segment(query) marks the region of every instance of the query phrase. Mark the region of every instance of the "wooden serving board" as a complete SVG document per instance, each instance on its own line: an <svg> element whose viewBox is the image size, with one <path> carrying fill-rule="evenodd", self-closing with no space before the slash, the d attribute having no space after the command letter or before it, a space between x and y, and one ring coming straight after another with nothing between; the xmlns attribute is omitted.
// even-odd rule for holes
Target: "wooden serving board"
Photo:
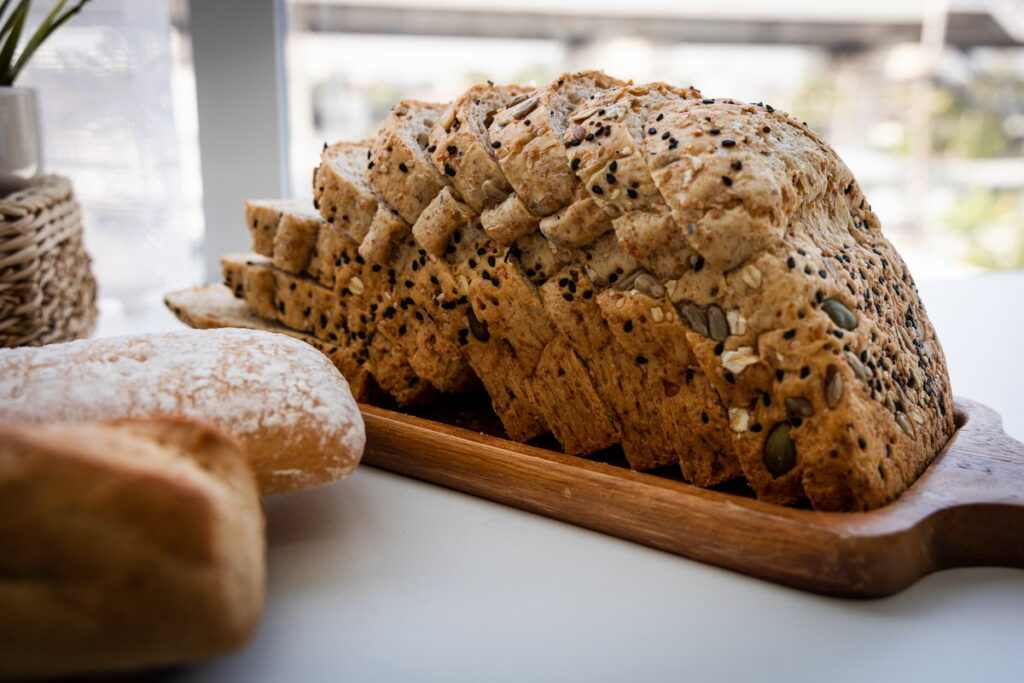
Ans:
<svg viewBox="0 0 1024 683"><path fill-rule="evenodd" d="M993 410L969 400L956 399L957 431L942 451L909 490L888 506L865 513L829 513L769 504L729 490L705 490L665 476L634 472L617 464L569 456L551 449L517 443L485 433L494 423L462 408L428 418L362 405L367 431L365 463L677 554L797 588L845 597L876 597L895 593L935 570L961 566L1024 566L1024 445L1004 434L1001 419Z"/></svg>

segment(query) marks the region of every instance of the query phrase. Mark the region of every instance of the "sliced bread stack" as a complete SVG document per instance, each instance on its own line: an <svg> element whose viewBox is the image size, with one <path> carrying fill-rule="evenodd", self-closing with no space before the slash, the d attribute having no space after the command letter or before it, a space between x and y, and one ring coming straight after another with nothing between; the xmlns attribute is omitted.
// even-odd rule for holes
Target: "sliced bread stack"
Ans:
<svg viewBox="0 0 1024 683"><path fill-rule="evenodd" d="M224 258L226 284L261 317L319 345L343 371L362 401L383 390L404 406L483 386L511 438L525 441L550 431L568 453L585 455L619 443L631 466L644 471L673 464L689 482L707 486L743 475L760 498L782 504L807 499L819 510L856 510L877 507L900 495L953 431L952 401L943 354L904 263L885 237L850 172L829 147L803 125L765 105L704 98L696 91L662 84L629 85L598 72L565 74L542 88L476 85L449 106L404 100L393 109L374 141L326 146L312 188L318 213L269 201L246 205L256 255ZM253 325L251 314L220 312L223 324ZM198 304L195 293L179 315L189 323Z"/></svg>

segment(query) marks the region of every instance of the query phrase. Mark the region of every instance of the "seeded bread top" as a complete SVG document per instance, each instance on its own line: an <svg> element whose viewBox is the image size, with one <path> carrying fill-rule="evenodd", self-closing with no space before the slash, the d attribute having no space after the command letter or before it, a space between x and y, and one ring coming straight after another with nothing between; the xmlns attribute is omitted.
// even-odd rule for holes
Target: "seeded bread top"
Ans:
<svg viewBox="0 0 1024 683"><path fill-rule="evenodd" d="M371 184L367 175L366 167L369 162L370 146L369 142L339 142L325 148L322 153L321 162L314 174L314 203L324 220L345 232L357 242L361 242L369 229L381 197Z"/></svg>
<svg viewBox="0 0 1024 683"><path fill-rule="evenodd" d="M794 211L817 200L828 186L826 176L833 153L805 127L788 116L728 100L707 100L663 103L650 110L647 125L659 132L644 139L651 175L678 225L685 227L690 244L710 263L726 271L743 263L757 253L781 242Z"/></svg>
<svg viewBox="0 0 1024 683"><path fill-rule="evenodd" d="M597 71L586 71L573 74L564 74L548 85L531 93L529 97L498 114L489 129L492 143L498 143L497 156L504 174L531 213L539 217L547 216L573 201L576 179L569 167L561 138L566 127L569 116L576 107L599 91L623 85L623 82Z"/></svg>
<svg viewBox="0 0 1024 683"><path fill-rule="evenodd" d="M652 204L663 204L662 198L650 175L642 149L644 138L658 134L657 128L647 126L648 113L651 107L667 101L700 98L700 93L692 88L680 89L661 82L617 88L599 93L570 115L571 124L563 136L572 168L597 202L614 216L634 210L649 210Z"/></svg>
<svg viewBox="0 0 1024 683"><path fill-rule="evenodd" d="M486 208L501 202L512 190L500 168L487 130L497 113L528 92L528 88L516 85L497 86L485 84L471 87L447 108L430 131L428 152L436 168L447 175L462 200L478 214Z"/></svg>
<svg viewBox="0 0 1024 683"><path fill-rule="evenodd" d="M384 122L372 146L371 159L368 170L371 182L407 223L414 224L419 215L441 189L448 184L446 177L435 168L426 150L430 130L446 109L448 105L410 100L403 100L393 108Z"/></svg>
<svg viewBox="0 0 1024 683"><path fill-rule="evenodd" d="M273 256L274 246L281 220L285 215L290 213L301 219L312 219L319 220L319 216L312 211L312 205L308 199L271 199L267 200L245 200L245 219L251 233L253 248L255 252L268 257Z"/></svg>

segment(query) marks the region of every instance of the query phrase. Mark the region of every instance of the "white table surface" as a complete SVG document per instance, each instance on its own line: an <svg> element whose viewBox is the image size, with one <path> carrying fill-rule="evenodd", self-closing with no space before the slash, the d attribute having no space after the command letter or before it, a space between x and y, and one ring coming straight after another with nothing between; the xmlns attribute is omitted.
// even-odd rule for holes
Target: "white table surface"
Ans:
<svg viewBox="0 0 1024 683"><path fill-rule="evenodd" d="M160 680L197 682L266 681L833 681L1024 681L1024 570L998 568L954 569L930 576L896 596L867 602L833 599L793 590L364 466L347 480L325 488L268 499L269 567L268 605L255 640L240 653L161 675ZM955 393L989 404L1004 416L1008 433L1024 441L1022 340L1024 336L1024 272L920 284L921 293L947 354ZM151 310L143 318L103 317L99 334L178 327L168 315Z"/></svg>

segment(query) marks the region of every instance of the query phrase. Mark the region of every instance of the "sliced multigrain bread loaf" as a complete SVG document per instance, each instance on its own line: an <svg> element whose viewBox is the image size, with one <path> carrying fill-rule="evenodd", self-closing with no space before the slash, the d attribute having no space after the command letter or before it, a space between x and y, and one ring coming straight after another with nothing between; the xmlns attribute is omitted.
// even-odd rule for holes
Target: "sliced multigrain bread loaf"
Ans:
<svg viewBox="0 0 1024 683"><path fill-rule="evenodd" d="M459 188L460 143L431 148L430 125L444 142L457 131L442 107L406 102L388 119L367 163L378 193L361 236L363 255L323 226L307 268L325 287L302 294L310 301L332 292L347 335L365 343L352 349L376 377L392 361L423 381L419 359L431 334L457 349L481 379L512 438L526 439L550 428L570 452L587 452L618 440L637 469L678 462L685 478L701 485L721 481L741 470L761 498L782 503L806 498L819 510L867 509L883 504L903 491L952 432L952 406L944 360L904 264L878 230L878 223L845 166L805 127L767 107L697 97L697 92L658 84L632 87L593 73L565 77L495 115L486 139L476 133L472 145L488 139L512 194L493 192L466 199ZM276 281L288 273L274 273L274 296L253 294L274 317L302 326ZM378 298L349 298L355 283ZM484 159L473 176L497 173ZM465 120L491 113L473 104ZM387 297L399 304L382 322Z"/></svg>
<svg viewBox="0 0 1024 683"><path fill-rule="evenodd" d="M370 181L402 218L412 225L423 210L448 183L447 176L435 168L427 151L430 131L448 105L410 100L403 100L393 107L373 143L368 169Z"/></svg>
<svg viewBox="0 0 1024 683"><path fill-rule="evenodd" d="M597 92L625 84L619 80L597 71L564 74L546 86L531 93L526 99L496 115L489 131L502 171L520 199L531 213L539 217L550 215L573 201L576 178L569 168L562 139L570 114Z"/></svg>

